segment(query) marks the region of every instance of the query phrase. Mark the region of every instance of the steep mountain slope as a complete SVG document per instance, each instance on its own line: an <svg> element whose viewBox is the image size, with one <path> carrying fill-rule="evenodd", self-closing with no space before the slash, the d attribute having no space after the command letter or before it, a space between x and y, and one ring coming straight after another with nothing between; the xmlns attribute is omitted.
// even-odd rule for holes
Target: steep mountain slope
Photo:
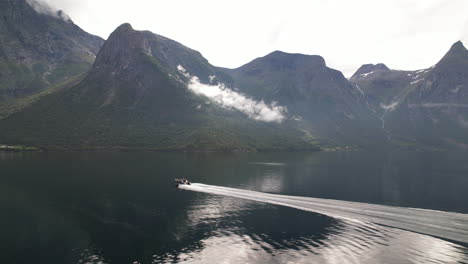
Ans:
<svg viewBox="0 0 468 264"><path fill-rule="evenodd" d="M455 146L466 148L468 143L468 52L461 42L456 42L445 56L434 66L430 68L413 72L397 71L378 71L366 76L354 78L350 81L363 90L369 102L385 123L385 128L394 141L401 144L407 144L426 145L434 147L444 147Z"/></svg>
<svg viewBox="0 0 468 264"><path fill-rule="evenodd" d="M378 126L378 119L367 109L360 90L350 84L342 73L327 67L322 57L299 54L292 54L276 51L233 70L226 70L235 80L234 86L240 90L267 102L275 102L287 106L289 114L296 120L295 124L319 136L321 140L330 144L341 144L368 145L383 142L383 134Z"/></svg>
<svg viewBox="0 0 468 264"><path fill-rule="evenodd" d="M88 71L93 63L96 55L104 41L100 38L87 33L75 25L62 11L54 11L45 5L34 0L1 0L0 5L0 101L8 100L23 97L40 91L46 88L57 84Z"/></svg>
<svg viewBox="0 0 468 264"><path fill-rule="evenodd" d="M196 80L200 86L205 82L215 85L218 79L230 80L228 76L209 64L199 53L171 40L147 31L136 31L128 24L123 24L113 32L100 51L92 68L84 79L76 85L45 96L34 104L0 122L0 142L18 143L51 148L131 148L165 150L230 150L299 149L318 149L310 137L296 129L292 129L277 122L266 122L253 120L244 113L233 109L228 109L206 97L195 93L187 87Z"/></svg>

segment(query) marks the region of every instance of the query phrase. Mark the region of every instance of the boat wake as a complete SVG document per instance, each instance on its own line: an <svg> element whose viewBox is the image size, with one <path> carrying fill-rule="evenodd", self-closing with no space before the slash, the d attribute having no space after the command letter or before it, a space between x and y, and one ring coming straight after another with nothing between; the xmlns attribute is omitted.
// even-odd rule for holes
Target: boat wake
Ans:
<svg viewBox="0 0 468 264"><path fill-rule="evenodd" d="M216 186L197 183L190 185L180 185L179 189L232 197L265 203L289 207L301 210L313 212L348 221L355 222L363 222L376 224L405 230L432 236L443 239L468 244L468 214L457 213L411 208L387 206L354 202L336 200L294 196L265 193L247 190Z"/></svg>

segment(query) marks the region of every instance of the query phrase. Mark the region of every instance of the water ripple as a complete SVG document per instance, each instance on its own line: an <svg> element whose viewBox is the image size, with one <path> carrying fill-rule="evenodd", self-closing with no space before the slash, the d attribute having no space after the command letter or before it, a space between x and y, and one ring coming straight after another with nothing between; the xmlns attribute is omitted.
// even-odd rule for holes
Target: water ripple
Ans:
<svg viewBox="0 0 468 264"><path fill-rule="evenodd" d="M219 260L224 263L347 263L468 263L468 249L460 244L453 243L447 240L468 242L468 215L455 213L367 204L342 201L280 195L200 184L194 184L190 186L182 186L183 189L217 195L200 200L189 212L190 222L195 226L207 222L219 222L221 231L215 231L200 242L202 246L196 250L182 253L176 258L179 263L204 263ZM322 236L296 236L280 238L251 232L242 228L236 228L235 219L240 215L251 213L256 210L257 202L271 206L279 205L329 215L338 220L328 227ZM221 219L230 219L227 224L221 225Z"/></svg>

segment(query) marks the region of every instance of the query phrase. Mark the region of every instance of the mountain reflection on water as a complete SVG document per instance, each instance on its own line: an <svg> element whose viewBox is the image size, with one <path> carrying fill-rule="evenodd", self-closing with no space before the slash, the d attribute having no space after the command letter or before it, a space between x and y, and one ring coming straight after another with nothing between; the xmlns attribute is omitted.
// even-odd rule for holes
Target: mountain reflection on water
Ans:
<svg viewBox="0 0 468 264"><path fill-rule="evenodd" d="M143 263L329 263L468 263L468 250L465 244L390 227L369 221L338 218L276 205L221 195L193 192L173 188L173 178L187 177L194 182L276 194L323 198L374 204L420 208L467 213L468 166L464 160L467 153L381 152L357 152L327 153L256 153L238 154L109 152L51 153L0 153L0 243L2 263L130 263L136 261ZM468 223L459 223L463 227L467 227Z"/></svg>

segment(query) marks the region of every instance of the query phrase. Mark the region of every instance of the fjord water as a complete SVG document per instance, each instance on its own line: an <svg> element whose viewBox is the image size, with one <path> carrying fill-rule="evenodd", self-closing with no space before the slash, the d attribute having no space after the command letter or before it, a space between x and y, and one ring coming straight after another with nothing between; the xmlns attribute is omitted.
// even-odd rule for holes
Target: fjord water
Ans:
<svg viewBox="0 0 468 264"><path fill-rule="evenodd" d="M349 151L345 152L279 153L168 153L136 152L0 153L0 263L6 263L168 263L335 263L468 263L467 229L468 225L468 153L456 152ZM195 184L184 189L174 188L173 179L178 177L190 178Z"/></svg>

